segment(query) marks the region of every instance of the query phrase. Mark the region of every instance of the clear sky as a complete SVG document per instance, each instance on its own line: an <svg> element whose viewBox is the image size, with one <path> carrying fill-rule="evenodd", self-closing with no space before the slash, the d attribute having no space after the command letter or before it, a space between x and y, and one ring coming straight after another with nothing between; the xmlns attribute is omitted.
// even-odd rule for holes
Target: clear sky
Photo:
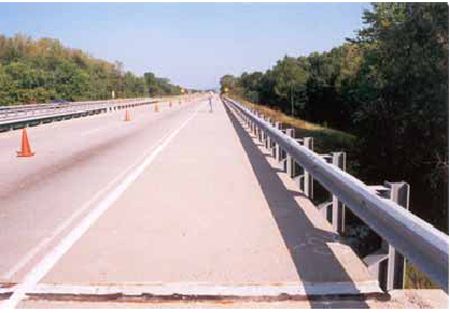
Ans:
<svg viewBox="0 0 450 313"><path fill-rule="evenodd" d="M355 31L362 26L361 16L364 8L370 8L370 3L195 3L191 4L175 3L46 3L0 3L0 33L9 36L20 32L34 38L45 37L57 38L66 46L82 49L95 57L113 61L117 60L123 62L126 69L138 74L151 71L160 76L169 78L172 82L194 88L208 88L217 87L221 76L228 73L237 75L245 71L266 70L285 55L293 56L306 55L313 51L324 51L344 42L346 37L352 37Z"/></svg>

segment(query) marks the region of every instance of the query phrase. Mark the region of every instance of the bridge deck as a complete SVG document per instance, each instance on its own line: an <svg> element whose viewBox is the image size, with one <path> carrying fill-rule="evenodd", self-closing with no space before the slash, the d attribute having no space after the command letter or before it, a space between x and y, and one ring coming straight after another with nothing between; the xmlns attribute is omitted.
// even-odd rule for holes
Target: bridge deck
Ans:
<svg viewBox="0 0 450 313"><path fill-rule="evenodd" d="M154 122L171 126L155 130L158 135L164 129L169 133L180 125L182 120L188 121L167 145L159 146L160 151L130 186L97 219L92 219L85 233L81 231L82 216L71 225L72 232L79 232L80 237L44 276L29 292L45 294L72 293L105 293L116 291L133 294L143 292L158 294L186 293L191 294L277 295L283 292L295 294L317 294L368 293L377 291L377 283L350 248L338 242L330 226L318 213L313 204L297 190L294 184L277 166L264 150L241 126L232 114L217 100L214 104L214 112L209 114L207 104L202 102L187 109L179 109L172 118L163 118ZM118 164L128 158L134 159L158 141L157 136L141 135L147 131L136 126L135 133L123 147L136 149L121 154L122 160L108 159L114 172ZM95 170L87 168L81 171L90 174L84 178L88 187L97 179ZM62 245L55 240L40 252L44 255ZM3 266L5 270L14 265L15 256L11 254ZM19 283L28 277L25 272L11 276ZM91 203L92 211L102 204L101 199ZM41 265L36 261L28 265L29 269ZM81 185L78 179L78 187L66 185L77 192ZM59 237L70 236L71 232L67 230ZM53 192L63 191L53 184ZM48 236L44 230L40 236ZM51 217L51 208L46 212Z"/></svg>

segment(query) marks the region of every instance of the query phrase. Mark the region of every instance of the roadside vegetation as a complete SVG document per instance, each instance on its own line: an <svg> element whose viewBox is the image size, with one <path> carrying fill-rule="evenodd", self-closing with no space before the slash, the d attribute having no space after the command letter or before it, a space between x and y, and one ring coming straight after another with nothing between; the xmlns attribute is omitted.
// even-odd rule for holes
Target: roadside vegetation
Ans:
<svg viewBox="0 0 450 313"><path fill-rule="evenodd" d="M329 152L341 148L348 153L349 172L369 184L379 184L386 180L407 182L411 185L410 210L442 231L448 233L448 73L448 3L374 3L371 9L363 13L364 28L357 31L354 38L347 38L346 43L325 52L314 52L307 56L286 56L265 72L244 73L240 76L226 75L221 78L221 90L233 97L260 104L265 115L274 116L299 128L306 134L315 137L315 146L321 152ZM375 248L377 239L367 229L356 225L352 228L353 236L358 239L355 243L362 256ZM407 265L407 287L429 287L433 285L420 272Z"/></svg>
<svg viewBox="0 0 450 313"><path fill-rule="evenodd" d="M43 38L35 40L23 35L16 35L10 38L0 35L0 105L6 105L40 103L58 100L74 101L111 99L113 90L116 98L131 98L136 97L180 94L181 88L170 83L168 79L156 77L153 73L146 73L141 77L123 69L123 65L119 62L111 63L93 58L81 50L64 47L57 39Z"/></svg>
<svg viewBox="0 0 450 313"><path fill-rule="evenodd" d="M378 184L386 180L397 181L406 180L411 186L410 210L443 231L448 233L448 5L444 3L377 3L361 16L366 26L357 32L356 36L340 46L324 52L314 52L307 56L291 57L286 56L265 72L244 73L238 77L226 75L221 78L221 88L230 94L281 112L287 115L352 134L355 138L351 157L357 164L357 176L369 184Z"/></svg>
<svg viewBox="0 0 450 313"><path fill-rule="evenodd" d="M355 147L357 142L355 136L345 132L333 129L317 124L306 121L297 117L293 117L282 113L280 109L257 104L250 102L238 96L231 95L231 98L240 102L249 108L253 109L274 121L281 122L284 128L294 128L296 137L314 137L314 151L321 153L326 153L332 151L343 151L347 152L347 172L359 178L358 171L359 160L355 158ZM344 237L350 245L361 258L374 251L379 249L380 242L379 237L355 216L349 211L347 213L347 230ZM415 289L432 289L439 288L418 269L411 264L407 262L406 267L405 287ZM315 185L315 191L316 195L314 201L317 204L324 202L327 194L323 188L319 188L319 185Z"/></svg>
<svg viewBox="0 0 450 313"><path fill-rule="evenodd" d="M296 136L299 137L314 137L316 141L314 142L315 150L321 153L324 153L332 151L347 151L353 147L356 137L348 133L317 124L309 122L299 118L290 116L284 113L279 109L261 105L255 104L239 97L235 98L248 107L256 110L260 113L274 121L277 121L292 128L295 128Z"/></svg>

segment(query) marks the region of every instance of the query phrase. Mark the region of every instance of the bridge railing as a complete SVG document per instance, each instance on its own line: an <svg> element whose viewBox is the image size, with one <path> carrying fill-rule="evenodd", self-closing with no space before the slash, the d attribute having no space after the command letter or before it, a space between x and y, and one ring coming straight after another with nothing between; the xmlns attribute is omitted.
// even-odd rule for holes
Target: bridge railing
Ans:
<svg viewBox="0 0 450 313"><path fill-rule="evenodd" d="M4 107L0 107L0 133L8 130L32 126L57 120L68 119L90 115L110 112L131 107L146 105L161 101L161 99L137 98L139 99L123 99L113 100L95 101L75 102L60 104L50 104L32 105Z"/></svg>
<svg viewBox="0 0 450 313"><path fill-rule="evenodd" d="M327 155L320 155L312 151L312 138L293 139L293 130L286 129L285 133L279 129L279 124L274 125L238 102L224 97L225 104L229 107L245 121L249 127L267 147L273 147L273 154L279 161L284 160L284 168L291 177L297 180L305 194L312 198L312 185L314 180L318 182L332 194L332 201L319 208L331 207L334 217L332 217L334 227L337 232L342 231L345 226L345 208L349 209L389 244L389 249L387 254L388 262L385 285L388 290L395 287L395 271L405 271L400 257L404 257L422 271L448 294L448 262L449 240L448 235L441 232L428 223L408 211L409 186L405 183L390 183L386 182L384 186L367 186L361 181L345 172L346 153L338 152ZM304 169L303 175L295 176L294 168L294 162ZM370 263L378 260L364 260Z"/></svg>
<svg viewBox="0 0 450 313"><path fill-rule="evenodd" d="M114 106L130 104L146 103L154 100L139 98L137 99L124 99L110 100L94 101L72 102L61 104L40 104L17 106L8 106L0 107L0 121L15 119L25 117L30 117L55 114L58 113L67 113L85 110L102 109L107 109Z"/></svg>

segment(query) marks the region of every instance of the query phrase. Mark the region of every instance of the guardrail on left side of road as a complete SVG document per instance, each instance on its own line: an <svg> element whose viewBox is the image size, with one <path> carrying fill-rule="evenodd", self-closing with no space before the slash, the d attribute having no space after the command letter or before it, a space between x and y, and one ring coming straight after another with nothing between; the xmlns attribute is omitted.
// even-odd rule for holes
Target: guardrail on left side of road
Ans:
<svg viewBox="0 0 450 313"><path fill-rule="evenodd" d="M143 98L137 99L126 99L99 101L74 102L65 104L51 104L29 105L14 107L1 107L0 112L0 132L9 130L22 128L64 119L68 119L109 112L126 108L150 104L159 101L155 99Z"/></svg>

